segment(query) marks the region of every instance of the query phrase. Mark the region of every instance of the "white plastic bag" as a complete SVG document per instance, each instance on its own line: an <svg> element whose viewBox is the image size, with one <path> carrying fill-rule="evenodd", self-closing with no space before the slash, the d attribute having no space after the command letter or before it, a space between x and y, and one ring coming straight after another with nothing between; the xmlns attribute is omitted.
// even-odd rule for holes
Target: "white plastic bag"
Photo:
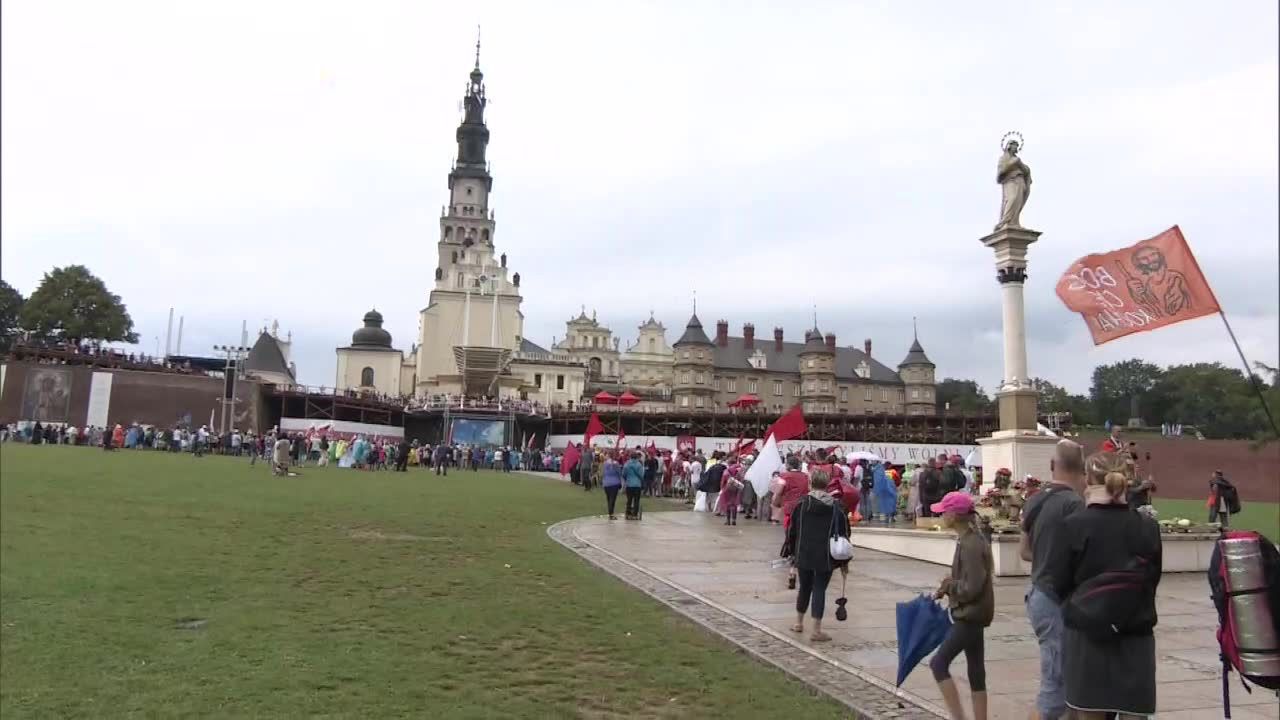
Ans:
<svg viewBox="0 0 1280 720"><path fill-rule="evenodd" d="M830 538L829 547L831 559L838 561L843 561L852 559L854 553L853 547L848 537L837 536Z"/></svg>
<svg viewBox="0 0 1280 720"><path fill-rule="evenodd" d="M694 512L708 512L707 501L707 493L701 491L697 491L694 507Z"/></svg>

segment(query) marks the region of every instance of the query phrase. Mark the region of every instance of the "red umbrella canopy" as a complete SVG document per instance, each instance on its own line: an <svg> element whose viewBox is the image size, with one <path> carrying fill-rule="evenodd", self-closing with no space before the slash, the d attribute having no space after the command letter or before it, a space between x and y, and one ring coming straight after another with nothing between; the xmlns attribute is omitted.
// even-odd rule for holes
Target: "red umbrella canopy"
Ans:
<svg viewBox="0 0 1280 720"><path fill-rule="evenodd" d="M639 402L640 398L628 390L617 397L617 403L624 406L628 406L633 405Z"/></svg>
<svg viewBox="0 0 1280 720"><path fill-rule="evenodd" d="M730 404L730 407L748 407L758 405L761 401L759 397L751 394L744 394L739 397Z"/></svg>
<svg viewBox="0 0 1280 720"><path fill-rule="evenodd" d="M593 402L597 404L617 404L619 399L606 391L601 391L593 397Z"/></svg>

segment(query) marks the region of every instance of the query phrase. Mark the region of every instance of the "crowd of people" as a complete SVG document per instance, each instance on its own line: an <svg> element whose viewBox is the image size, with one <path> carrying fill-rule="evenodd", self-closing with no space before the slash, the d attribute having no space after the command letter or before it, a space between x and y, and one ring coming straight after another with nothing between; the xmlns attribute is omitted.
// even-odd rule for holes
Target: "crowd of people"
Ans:
<svg viewBox="0 0 1280 720"><path fill-rule="evenodd" d="M10 351L13 358L33 360L39 364L52 365L80 364L106 368L187 374L207 374L207 371L192 366L189 360L178 361L139 353L125 353L97 343L84 342L54 341L48 342L28 340L16 344Z"/></svg>
<svg viewBox="0 0 1280 720"><path fill-rule="evenodd" d="M586 450L572 468L573 481L587 490L603 487L608 518L614 519L617 494L626 489L626 519L639 521L641 495L684 497L696 510L723 516L725 525L735 525L739 515L782 525L781 563L787 566L787 587L796 591L794 632L803 634L810 619L812 643L831 640L823 629L828 589L836 570L847 576L850 558L835 556L836 538L848 538L855 523L892 523L897 516L935 517L957 536L952 566L932 596L947 600L951 624L928 665L952 718L967 717L949 666L964 653L974 719L987 718L984 633L995 615L993 559L989 526L979 514L981 473L948 455L900 472L877 459L851 460L816 450L788 454L760 498L745 477L755 458L749 454L714 452L663 453L639 448L613 451ZM1051 463L1051 477L1030 494L1021 519L1021 555L1033 568L1025 608L1040 647L1040 691L1035 702L1036 718L1062 718L1071 710L1078 719L1150 714L1155 711L1155 592L1161 576L1161 539L1153 516L1135 509L1149 503L1150 485L1137 475L1137 453L1120 444L1117 433L1104 449L1086 458L1080 445L1069 439L1060 440ZM1117 589L1112 572L1119 568L1139 568L1127 583ZM843 620L847 598L839 597L836 617ZM1215 492L1226 494L1219 475Z"/></svg>

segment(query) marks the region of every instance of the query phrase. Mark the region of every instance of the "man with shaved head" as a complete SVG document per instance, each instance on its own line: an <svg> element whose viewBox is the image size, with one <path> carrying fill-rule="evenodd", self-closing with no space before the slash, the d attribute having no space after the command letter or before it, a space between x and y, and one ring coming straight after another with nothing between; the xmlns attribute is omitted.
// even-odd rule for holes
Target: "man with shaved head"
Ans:
<svg viewBox="0 0 1280 720"><path fill-rule="evenodd" d="M1053 720L1066 714L1065 691L1061 674L1061 661L1063 626L1061 608L1062 598L1057 597L1046 571L1049 558L1060 551L1068 539L1062 536L1063 521L1072 513L1085 509L1081 494L1084 484L1085 470L1083 449L1074 441L1063 439L1057 445L1051 463L1051 481L1031 498L1024 509L1021 527L1020 553L1023 560L1031 562L1031 585L1026 596L1027 613L1038 640L1040 655L1040 686L1034 717Z"/></svg>

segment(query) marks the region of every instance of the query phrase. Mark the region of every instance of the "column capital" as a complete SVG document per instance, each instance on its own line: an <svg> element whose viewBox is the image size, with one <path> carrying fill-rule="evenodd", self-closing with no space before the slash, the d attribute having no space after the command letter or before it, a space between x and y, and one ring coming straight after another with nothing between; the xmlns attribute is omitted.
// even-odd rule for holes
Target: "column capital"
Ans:
<svg viewBox="0 0 1280 720"><path fill-rule="evenodd" d="M997 280L1002 285L1010 283L1024 283L1027 277L1026 266L1007 266L997 268Z"/></svg>

